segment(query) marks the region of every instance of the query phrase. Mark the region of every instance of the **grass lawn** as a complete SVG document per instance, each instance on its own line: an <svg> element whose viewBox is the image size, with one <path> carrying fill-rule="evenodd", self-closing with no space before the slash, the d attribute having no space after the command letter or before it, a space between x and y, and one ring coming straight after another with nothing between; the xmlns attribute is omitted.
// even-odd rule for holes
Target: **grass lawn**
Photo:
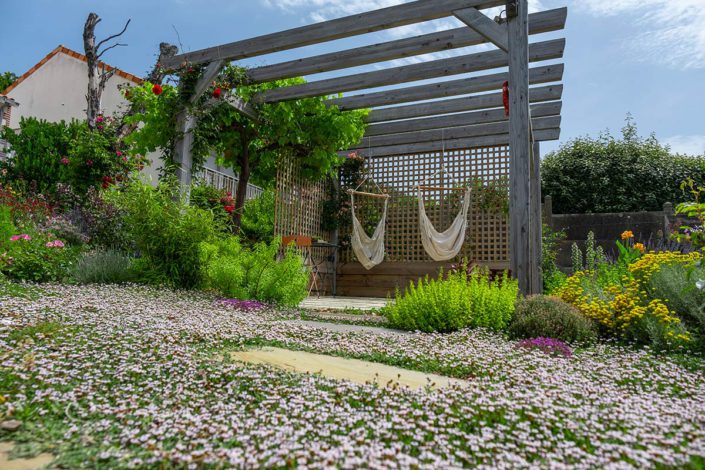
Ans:
<svg viewBox="0 0 705 470"><path fill-rule="evenodd" d="M519 349L498 334L478 330L447 334L386 335L367 332L341 333L278 321L298 317L298 312L240 312L205 294L116 286L77 287L53 286L34 289L26 296L19 287L0 291L0 420L17 419L24 423L17 432L0 431L0 440L16 441L18 456L48 451L57 455L56 463L69 468L256 467L456 467L519 468L526 467L627 468L699 466L705 453L705 359L668 357L614 345L603 345L577 351L570 360ZM360 385L230 362L222 352L259 343L373 360L468 379L467 386L428 391Z"/></svg>

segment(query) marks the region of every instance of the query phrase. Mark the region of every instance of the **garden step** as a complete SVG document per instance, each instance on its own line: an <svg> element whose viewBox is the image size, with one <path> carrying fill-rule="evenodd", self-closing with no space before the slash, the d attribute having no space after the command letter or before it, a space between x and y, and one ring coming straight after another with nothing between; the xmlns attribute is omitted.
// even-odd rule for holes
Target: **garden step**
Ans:
<svg viewBox="0 0 705 470"><path fill-rule="evenodd" d="M15 444L12 442L0 442L0 469L5 470L36 470L46 468L54 459L54 455L43 453L31 458L27 458L9 459L9 455Z"/></svg>
<svg viewBox="0 0 705 470"><path fill-rule="evenodd" d="M302 373L315 373L325 377L337 380L347 380L358 384L375 383L383 387L392 386L397 384L414 389L430 386L434 388L442 388L451 385L464 385L466 381L433 374L429 374L372 362L360 360L271 347L234 352L230 354L235 360L252 364L263 364L290 371Z"/></svg>
<svg viewBox="0 0 705 470"><path fill-rule="evenodd" d="M309 320L285 320L284 323L295 325L300 325L326 329L331 331L343 333L356 332L368 332L380 334L410 335L414 333L404 331L381 327L328 322ZM361 316L357 318L362 320L366 317Z"/></svg>
<svg viewBox="0 0 705 470"><path fill-rule="evenodd" d="M328 296L316 297L312 297L305 298L298 306L305 309L320 311L361 310L365 311L384 307L387 303L387 298L357 297L326 297Z"/></svg>

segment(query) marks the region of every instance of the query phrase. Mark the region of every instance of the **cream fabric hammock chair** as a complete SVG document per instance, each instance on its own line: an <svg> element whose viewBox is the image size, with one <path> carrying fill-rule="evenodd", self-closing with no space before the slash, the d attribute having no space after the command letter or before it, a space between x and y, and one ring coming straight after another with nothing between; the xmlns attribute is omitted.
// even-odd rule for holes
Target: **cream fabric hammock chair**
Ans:
<svg viewBox="0 0 705 470"><path fill-rule="evenodd" d="M441 169L417 187L419 214L419 227L423 246L431 258L436 261L446 261L455 257L461 250L464 243L467 226L467 216L470 203L471 187L456 187L446 188L442 186L425 186L430 179L445 172L442 160L441 161ZM448 229L443 232L438 232L433 226L426 213L422 190L449 191L463 191L464 195L461 209ZM443 147L442 159L445 152Z"/></svg>
<svg viewBox="0 0 705 470"><path fill-rule="evenodd" d="M380 194L357 191L367 181L367 177L355 190L347 190L351 198L351 212L353 224L351 238L351 244L354 252L359 262L368 270L381 263L384 259L385 254L384 243L385 228L386 222L388 204L390 196L388 194L384 194L375 182ZM355 195L358 195L385 199L383 213L381 218L372 236L368 236L355 213Z"/></svg>

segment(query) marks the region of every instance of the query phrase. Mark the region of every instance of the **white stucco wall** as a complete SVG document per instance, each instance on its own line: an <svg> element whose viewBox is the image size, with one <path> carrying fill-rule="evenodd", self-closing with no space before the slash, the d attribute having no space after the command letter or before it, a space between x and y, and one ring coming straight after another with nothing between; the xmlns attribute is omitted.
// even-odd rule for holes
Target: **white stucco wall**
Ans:
<svg viewBox="0 0 705 470"><path fill-rule="evenodd" d="M22 117L34 117L56 122L63 120L68 121L72 119L85 119L86 101L86 94L88 82L87 73L87 64L81 60L62 53L57 53L31 75L6 95L22 104L12 112L11 127L17 128ZM101 104L103 112L106 116L113 114L126 106L126 101L117 87L124 84L134 85L134 82L115 74L108 82L102 96Z"/></svg>

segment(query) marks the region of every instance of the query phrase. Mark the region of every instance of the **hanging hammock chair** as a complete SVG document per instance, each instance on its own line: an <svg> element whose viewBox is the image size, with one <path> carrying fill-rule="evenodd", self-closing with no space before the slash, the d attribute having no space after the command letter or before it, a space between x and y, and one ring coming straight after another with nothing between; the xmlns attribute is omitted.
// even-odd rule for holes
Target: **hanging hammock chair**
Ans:
<svg viewBox="0 0 705 470"><path fill-rule="evenodd" d="M367 180L365 180L354 190L347 190L351 198L351 212L353 225L351 239L352 248L359 262L368 270L381 263L384 259L385 252L384 247L384 242L385 228L388 204L390 195L386 194L379 194L364 192L360 192L357 190ZM355 195L358 195L385 199L383 213L373 234L371 237L367 235L362 225L355 214Z"/></svg>
<svg viewBox="0 0 705 470"><path fill-rule="evenodd" d="M447 188L442 185L434 187L423 185L437 175L445 173L443 161L445 154L444 128L442 134L441 169L417 187L419 212L419 227L423 246L431 258L436 261L446 261L455 257L461 250L464 243L467 226L467 215L470 203L471 189L467 187L456 187ZM460 211L449 228L443 232L438 232L433 226L426 213L422 190L451 191L464 191L463 203Z"/></svg>

